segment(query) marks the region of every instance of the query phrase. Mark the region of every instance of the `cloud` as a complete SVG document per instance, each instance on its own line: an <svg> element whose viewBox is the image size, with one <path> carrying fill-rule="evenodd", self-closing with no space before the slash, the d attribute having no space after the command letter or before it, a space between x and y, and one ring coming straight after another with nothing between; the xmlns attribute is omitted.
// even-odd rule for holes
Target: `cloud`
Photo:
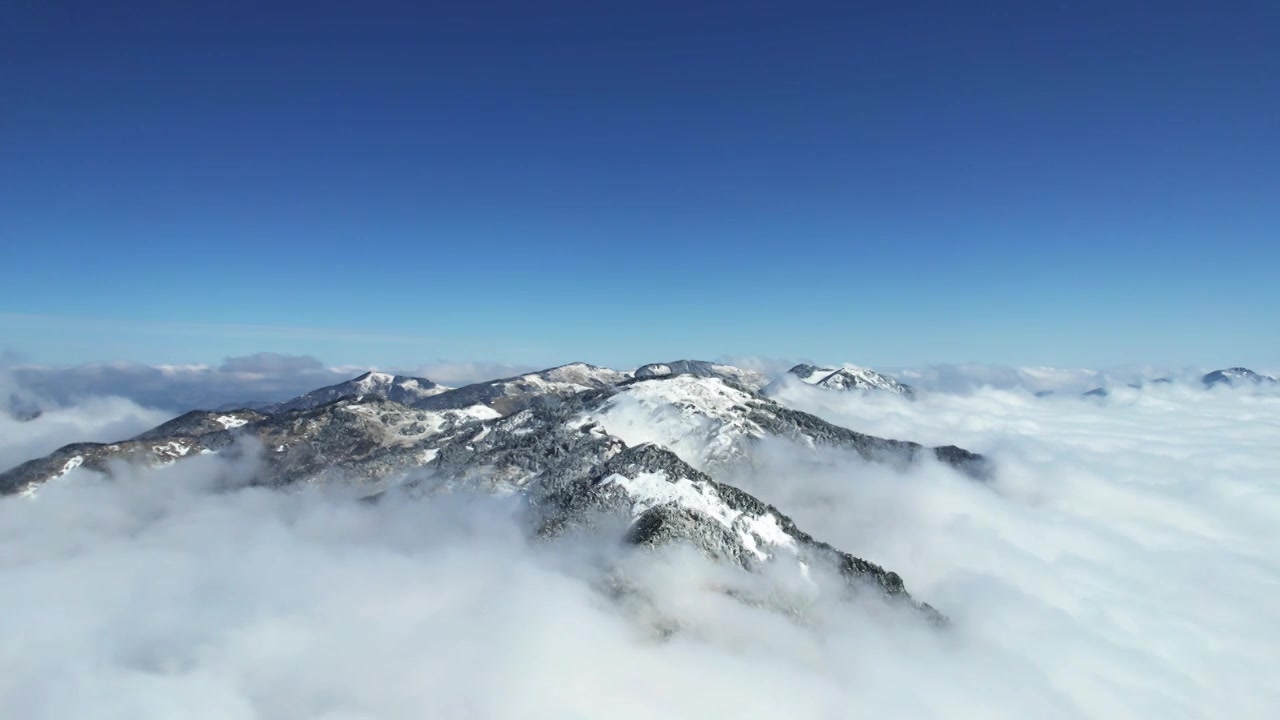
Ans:
<svg viewBox="0 0 1280 720"><path fill-rule="evenodd" d="M5 470L24 461L41 456L72 442L108 442L130 437L170 419L172 413L142 407L128 399L117 397L93 397L73 406L59 406L48 401L19 384L10 374L0 368L0 399L7 398L10 408L23 411L16 416L5 407L0 407L0 470ZM40 413L32 419L21 419L34 413L37 409Z"/></svg>
<svg viewBox="0 0 1280 720"><path fill-rule="evenodd" d="M886 396L853 397L790 384L781 395L786 402L857 430L933 443L952 442L993 455L1001 467L995 487L973 485L937 468L904 476L867 466L855 473L836 457L797 459L777 449L756 475L738 481L789 511L804 528L841 546L856 548L902 572L913 591L949 612L975 654L1015 653L1070 697L1080 715L1099 717L1257 717L1280 700L1275 684L1251 669L1280 638L1280 614L1270 600L1280 588L1280 564L1274 550L1280 540L1280 457L1273 448L1280 433L1280 395L1174 386L1121 391L1102 403L1067 397L1036 400L1023 393L988 390L968 396L932 395L913 403Z"/></svg>
<svg viewBox="0 0 1280 720"><path fill-rule="evenodd" d="M259 353L251 356L227 358L218 368L196 365L150 365L126 362L92 363L66 367L19 365L9 368L15 382L54 405L69 406L89 397L106 396L124 397L147 407L161 408L175 413L197 408L208 409L231 403L282 400L322 386L346 380L359 372L346 369L325 368L316 358Z"/></svg>
<svg viewBox="0 0 1280 720"><path fill-rule="evenodd" d="M455 387L483 381L514 376L541 369L532 365L495 362L458 362L439 361L432 363L427 363L410 369L398 371L404 374L423 377L438 383Z"/></svg>
<svg viewBox="0 0 1280 720"><path fill-rule="evenodd" d="M967 394L987 389L1021 389L1030 392L1047 391L1068 394L1079 394L1099 387L1120 388L1133 384L1144 384L1158 378L1166 378L1197 386L1206 370L1202 368L1184 367L1175 368L1150 365L1140 365L1102 369L1038 367L1017 367L981 364L936 364L921 367L907 368L889 368L884 370L901 381L927 391Z"/></svg>
<svg viewBox="0 0 1280 720"><path fill-rule="evenodd" d="M816 536L899 571L914 594L948 613L953 625L942 633L869 602L849 605L816 595L792 617L734 601L720 590L762 583L682 551L625 554L606 535L530 544L524 535L515 498L458 496L359 503L338 488L284 493L251 486L255 455L199 457L150 471L123 470L109 483L80 468L42 489L36 499L0 498L0 585L6 588L6 612L0 615L0 717L257 718L578 717L903 717L1185 718L1266 717L1280 700L1272 675L1280 631L1280 486L1274 439L1280 435L1280 396L1174 387L1119 393L1101 402L988 389L964 395L931 394L913 403L886 396L846 395L793 384L781 388L783 400L855 429L930 443L952 442L991 454L1000 467L993 484L977 484L935 464L905 474L842 455L768 445L734 481L776 505Z"/></svg>
<svg viewBox="0 0 1280 720"><path fill-rule="evenodd" d="M304 373L324 371L325 367L321 361L311 356L287 355L268 352L260 352L251 355L226 358L219 368L219 372L230 373L265 374Z"/></svg>
<svg viewBox="0 0 1280 720"><path fill-rule="evenodd" d="M729 600L717 587L728 571L688 552L623 558L625 582L643 589L647 599L618 603L604 589L618 578L601 571L599 540L532 545L524 539L513 498L450 496L429 502L396 496L375 504L354 502L340 492L283 493L245 485L255 469L249 455L233 460L204 456L150 471L121 469L109 484L80 469L45 487L35 500L0 499L0 571L9 591L0 624L9 671L0 680L0 713L7 717L355 718L608 716L646 718L656 706L699 715L744 705L748 716L837 707L849 698L838 687L840 664L822 671L823 640L779 615ZM787 691L809 670L817 673L805 683L821 693L797 706ZM678 638L664 641L653 621L660 616L684 628ZM863 620L840 631L875 631ZM927 632L898 618L907 633ZM849 622L831 613L836 629Z"/></svg>

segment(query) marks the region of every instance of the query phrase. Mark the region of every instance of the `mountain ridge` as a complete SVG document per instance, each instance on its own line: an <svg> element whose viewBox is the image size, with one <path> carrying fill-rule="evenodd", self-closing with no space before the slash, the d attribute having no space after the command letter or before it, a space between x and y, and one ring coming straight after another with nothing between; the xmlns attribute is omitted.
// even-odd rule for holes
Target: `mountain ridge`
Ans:
<svg viewBox="0 0 1280 720"><path fill-rule="evenodd" d="M898 574L813 539L777 508L699 469L668 447L652 442L627 442L604 427L617 403L647 398L655 407L708 424L720 423L731 453L702 464L712 471L772 436L805 447L830 446L855 451L867 461L905 466L929 456L979 479L989 470L983 457L952 446L928 449L918 444L863 435L789 408L723 378L685 374L638 378L591 366L572 365L520 376L517 389L529 384L546 391L520 400L518 409L504 414L486 402L440 409L414 407L373 395L347 395L323 405L268 414L251 411L194 411L119 443L74 443L0 474L0 493L37 495L41 486L81 467L110 474L115 460L167 466L196 455L242 452L246 442L261 447L261 466L254 484L283 488L297 483L349 485L376 499L392 489L409 493L470 492L517 494L526 499L537 533L547 535L597 523L596 518L615 517L625 530L620 539L632 546L655 547L676 541L754 572L765 564L782 564L799 574L816 563L833 569L853 587L872 586L887 597L906 603L937 623L943 615L908 594ZM594 381L600 385L568 393L565 386ZM661 430L673 438L683 426L676 424Z"/></svg>

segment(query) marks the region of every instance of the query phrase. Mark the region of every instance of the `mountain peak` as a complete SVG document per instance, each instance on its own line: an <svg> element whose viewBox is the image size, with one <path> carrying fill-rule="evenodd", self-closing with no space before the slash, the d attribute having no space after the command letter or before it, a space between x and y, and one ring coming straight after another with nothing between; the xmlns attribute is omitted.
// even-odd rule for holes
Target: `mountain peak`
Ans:
<svg viewBox="0 0 1280 720"><path fill-rule="evenodd" d="M1219 385L1225 385L1231 387L1249 384L1255 385L1280 383L1280 379L1268 375L1264 375L1244 367L1231 367L1210 372L1202 377L1203 384L1207 387L1213 387Z"/></svg>
<svg viewBox="0 0 1280 720"><path fill-rule="evenodd" d="M351 382L359 382L367 380L389 381L400 376L387 373L370 370L354 378Z"/></svg>
<svg viewBox="0 0 1280 720"><path fill-rule="evenodd" d="M709 361L684 359L661 363L650 363L639 367L632 373L636 379L654 378L675 375L691 375L699 377L712 377L730 381L754 390L759 390L767 384L768 378L761 373L731 365L716 363Z"/></svg>
<svg viewBox="0 0 1280 720"><path fill-rule="evenodd" d="M314 408L353 395L370 395L404 404L414 404L426 398L443 393L450 389L424 378L397 375L375 371L368 371L353 379L314 390L286 401L262 408L262 412L277 413Z"/></svg>

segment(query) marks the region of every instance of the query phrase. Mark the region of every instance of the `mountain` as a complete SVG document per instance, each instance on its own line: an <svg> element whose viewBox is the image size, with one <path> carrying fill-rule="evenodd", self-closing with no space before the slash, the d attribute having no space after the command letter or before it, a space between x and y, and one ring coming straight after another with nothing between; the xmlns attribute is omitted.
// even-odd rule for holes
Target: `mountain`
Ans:
<svg viewBox="0 0 1280 720"><path fill-rule="evenodd" d="M714 479L714 474L738 462L749 462L755 444L768 437L806 447L832 447L856 452L868 461L904 466L930 456L978 479L990 472L984 457L953 446L934 448L861 434L786 407L723 378L685 374L638 378L592 366L574 365L482 385L454 402L490 396L490 401L436 409L410 406L372 394L348 395L325 405L267 415L253 411L188 413L132 439L110 444L78 443L0 474L0 493L36 494L41 486L81 466L110 473L113 458L150 465L174 463L198 454L243 452L255 444L261 445L261 468L255 482L263 485L342 484L360 488L370 500L381 501L389 491L429 494L462 490L519 495L526 502L530 527L540 536L552 536L578 527L617 528L622 541L647 548L678 541L752 572L767 564L808 579L810 568L824 565L846 580L849 592L870 586L938 621L939 613L911 598L897 574L813 539L778 509L737 488ZM417 401L433 403L464 388ZM519 408L504 414L497 407L514 401Z"/></svg>
<svg viewBox="0 0 1280 720"><path fill-rule="evenodd" d="M416 407L436 410L459 409L482 405L504 415L521 410L536 398L547 396L566 396L587 390L611 387L630 378L632 374L583 363L572 363L532 373L477 383L452 390L415 402Z"/></svg>
<svg viewBox="0 0 1280 720"><path fill-rule="evenodd" d="M317 407L348 396L375 396L405 404L414 404L424 399L445 392L450 389L423 378L395 375L370 371L347 381L315 390L282 402L252 408L268 414L273 414Z"/></svg>
<svg viewBox="0 0 1280 720"><path fill-rule="evenodd" d="M787 371L809 384L828 389L843 391L886 392L913 399L915 394L914 390L909 386L901 383L888 376L869 369L851 366L837 367L821 367L805 364L799 364Z"/></svg>
<svg viewBox="0 0 1280 720"><path fill-rule="evenodd" d="M679 360L666 363L651 363L637 368L632 375L636 378L652 378L670 375L691 375L699 377L711 377L725 379L757 392L768 384L769 378L762 373L728 365L696 360Z"/></svg>
<svg viewBox="0 0 1280 720"><path fill-rule="evenodd" d="M851 450L870 461L904 463L917 460L926 449L919 444L879 438L855 432L791 408L721 378L690 375L671 375L634 379L591 406L574 422L599 424L606 432L631 444L654 443L671 449L700 471L712 473L731 469L738 464L751 462L756 444L766 438L780 439L806 448L827 447ZM979 457L953 447L932 449L934 456L975 477L983 477L988 469Z"/></svg>
<svg viewBox="0 0 1280 720"><path fill-rule="evenodd" d="M130 440L143 441L182 437L198 437L223 430L231 430L264 420L268 414L253 410L244 409L228 411L191 411L136 436Z"/></svg>
<svg viewBox="0 0 1280 720"><path fill-rule="evenodd" d="M978 479L990 472L983 457L952 446L929 449L916 443L886 439L854 432L732 385L723 379L670 375L568 394L545 393L517 412L505 416L483 404L437 410L411 407L373 395L349 396L321 407L267 415L253 411L193 411L130 439L114 443L77 443L0 474L0 493L15 492L60 476L67 462L106 471L108 459L122 457L159 465L195 453L220 451L238 436L251 436L266 446L263 484L276 485L314 477L308 474L331 466L345 474L346 481L377 488L391 474L431 465L437 454L462 434L470 447L472 432L484 434L501 422L509 424L531 416L544 419L540 426L526 425L525 433L577 433L591 427L628 447L647 443L667 446L700 471L722 469L749 458L755 444L768 436L804 446L850 449L869 461L906 465L928 454ZM512 442L511 452L526 452L540 441ZM537 462L525 459L512 465L533 466ZM476 459L468 446L467 458ZM553 420L564 427L550 427Z"/></svg>
<svg viewBox="0 0 1280 720"><path fill-rule="evenodd" d="M1264 385L1280 384L1280 380L1272 376L1260 374L1242 366L1213 371L1202 376L1202 383L1207 387L1222 385L1234 387L1253 385Z"/></svg>

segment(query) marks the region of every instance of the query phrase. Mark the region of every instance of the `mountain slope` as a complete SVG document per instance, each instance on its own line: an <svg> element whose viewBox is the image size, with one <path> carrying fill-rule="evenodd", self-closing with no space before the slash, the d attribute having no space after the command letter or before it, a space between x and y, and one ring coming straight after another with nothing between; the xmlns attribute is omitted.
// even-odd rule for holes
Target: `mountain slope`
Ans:
<svg viewBox="0 0 1280 720"><path fill-rule="evenodd" d="M537 403L513 415L432 438L428 473L408 486L423 493L462 489L523 494L530 500L539 534L554 535L580 525L595 526L622 518L627 542L652 546L674 541L686 542L710 556L726 559L750 570L764 563L783 563L801 573L809 564L826 563L856 585L872 584L888 596L913 602L896 574L819 542L798 529L786 515L737 488L714 481L669 450L650 443L630 445L584 417L612 394L599 390L562 400ZM934 619L941 617L928 606L916 605Z"/></svg>
<svg viewBox="0 0 1280 720"><path fill-rule="evenodd" d="M974 477L984 477L990 471L982 457L954 447L927 449L920 444L874 437L836 426L810 414L791 409L757 393L752 393L719 378L682 375L639 379L622 385L616 392L593 405L574 421L578 423L597 423L607 431L631 444L650 442L668 447L696 468L713 474L741 463L750 463L757 443L766 438L782 439L806 447L828 447L852 450L869 461L908 464L928 454Z"/></svg>
<svg viewBox="0 0 1280 720"><path fill-rule="evenodd" d="M221 412L193 411L128 440L112 443L78 443L65 446L45 457L34 459L0 474L0 494L20 493L34 495L43 483L58 479L76 467L109 473L111 461L122 460L148 466L168 464L187 456L224 451L238 439L249 439L263 445L260 485L282 485L302 479L370 484L423 463L423 457L414 447L430 437L457 427L498 417L497 413L483 406L458 410L433 411L417 409L374 396L347 397L324 406L269 415L249 411Z"/></svg>

